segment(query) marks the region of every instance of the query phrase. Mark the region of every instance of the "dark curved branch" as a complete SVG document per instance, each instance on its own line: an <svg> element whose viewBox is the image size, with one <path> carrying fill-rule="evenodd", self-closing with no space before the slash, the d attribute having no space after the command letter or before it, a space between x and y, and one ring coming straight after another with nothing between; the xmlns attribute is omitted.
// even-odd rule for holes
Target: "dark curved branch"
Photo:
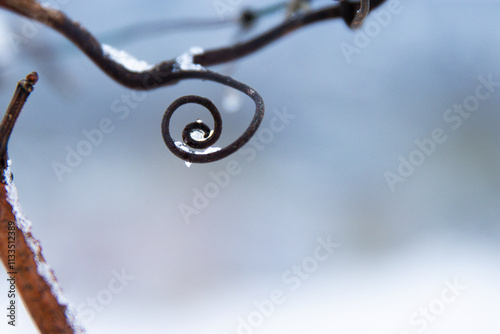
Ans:
<svg viewBox="0 0 500 334"><path fill-rule="evenodd" d="M206 66L210 66L232 61L243 57L255 52L264 47L294 31L311 24L331 19L353 16L351 20L355 17L357 11L356 6L349 6L350 12L347 12L342 4L341 5L329 7L298 16L293 17L264 33L246 42L232 46L213 50L209 50L199 55L194 56L193 62ZM382 4L386 0L372 0L371 4L372 10Z"/></svg>
<svg viewBox="0 0 500 334"><path fill-rule="evenodd" d="M35 0L0 0L0 6L23 16L40 22L54 29L70 40L78 47L104 72L119 83L130 88L140 90L148 90L177 83L181 80L191 78L190 74L177 68L175 60L161 62L148 71L136 72L129 70L122 65L114 61L106 55L97 39L77 22L73 21L60 11L43 6ZM345 7L341 9L342 5L337 5L303 14L294 16L272 29L246 42L232 46L213 50L209 50L194 56L193 62L205 66L215 65L235 60L255 52L282 37L298 29L313 23L335 18L355 17L358 6L350 6L352 13L347 13ZM372 0L370 3L372 10L382 4L385 0Z"/></svg>
<svg viewBox="0 0 500 334"><path fill-rule="evenodd" d="M211 147L218 139L222 130L222 121L217 108L208 100L202 97L190 96L179 98L167 108L162 121L162 134L167 147L177 156L188 162L204 163L219 160L231 154L247 143L255 133L262 120L264 113L264 103L260 95L250 87L229 77L208 71L204 67L232 61L255 52L282 37L300 28L317 22L340 17L351 27L357 28L366 16L370 8L375 8L386 0L362 0L358 6L345 0L341 0L339 5L304 13L293 11L284 22L272 29L248 41L228 47L187 55L174 60L164 61L145 71L126 68L125 65L113 60L113 56L107 53L110 49L104 49L97 39L78 23L69 19L63 12L43 6L35 0L0 0L0 6L31 19L37 20L59 32L75 44L104 72L119 83L130 88L140 90L148 90L173 84L185 79L198 79L214 81L241 91L254 100L256 106L254 116L247 130L236 140L228 146L222 149ZM170 118L177 108L186 103L198 103L208 108L214 118L215 128L212 132L203 122L191 122L183 131L183 142L175 142L170 135ZM243 13L242 17L255 18L256 14L248 10ZM205 149L202 153L196 149Z"/></svg>

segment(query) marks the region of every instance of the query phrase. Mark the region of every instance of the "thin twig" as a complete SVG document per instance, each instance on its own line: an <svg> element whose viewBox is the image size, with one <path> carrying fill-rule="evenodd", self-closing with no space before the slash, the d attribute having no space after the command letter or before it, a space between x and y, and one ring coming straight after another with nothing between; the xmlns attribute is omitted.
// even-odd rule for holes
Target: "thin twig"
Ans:
<svg viewBox="0 0 500 334"><path fill-rule="evenodd" d="M179 19L168 21L162 20L149 20L128 25L121 28L116 28L103 34L99 35L102 40L117 43L123 43L132 41L138 39L142 39L149 38L155 35L164 35L168 32L178 30L186 31L189 30L200 30L226 28L236 24L246 27L253 24L257 20L276 13L282 9L287 8L289 3L287 1L269 5L256 9L246 9L235 17L222 19L216 18L209 19L189 18Z"/></svg>
<svg viewBox="0 0 500 334"><path fill-rule="evenodd" d="M0 167L4 170L7 166L7 147L9 139L15 123L29 95L33 89L33 85L38 81L38 76L36 72L32 72L26 76L26 78L18 82L15 92L7 109L3 119L0 125Z"/></svg>

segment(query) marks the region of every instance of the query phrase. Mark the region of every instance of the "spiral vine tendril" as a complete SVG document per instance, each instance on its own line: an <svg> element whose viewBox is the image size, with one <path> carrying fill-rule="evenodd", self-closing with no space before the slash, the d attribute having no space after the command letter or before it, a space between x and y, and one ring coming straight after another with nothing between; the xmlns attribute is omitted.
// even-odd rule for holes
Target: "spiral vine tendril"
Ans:
<svg viewBox="0 0 500 334"><path fill-rule="evenodd" d="M184 131L183 143L179 146L171 139L169 127L171 114L182 104L193 103L204 105L201 98L191 98L175 102L165 113L162 124L162 133L166 144L174 154L188 162L202 163L219 160L233 153L250 140L260 124L264 113L264 104L260 95L248 86L228 77L208 71L203 68L236 60L251 54L296 30L311 24L335 18L342 17L347 24L355 29L359 27L370 11L383 4L387 0L358 0L359 8L348 0L340 0L340 6L329 6L294 16L246 41L225 47L205 51L191 55L190 61L198 70L179 68L177 59L163 61L150 68L142 70L129 68L123 63L112 58L95 37L79 23L74 21L59 10L43 5L36 0L0 0L0 7L41 23L59 32L78 47L107 75L123 85L136 90L150 90L175 84L186 79L211 80L239 90L252 98L256 105L255 115L246 131L235 141L223 149L217 151L209 145L216 142L221 133L222 125L211 131L203 122L191 122ZM254 17L268 11L248 11L243 16L243 23L253 21ZM189 147L195 150L205 147L205 152L193 151ZM218 111L212 115L221 114Z"/></svg>
<svg viewBox="0 0 500 334"><path fill-rule="evenodd" d="M265 109L262 97L252 88L228 76L223 75L210 71L183 71L183 74L188 78L208 80L220 83L240 91L250 97L255 102L255 112L250 124L241 136L227 146L221 149L213 147L220 137L222 130L222 120L220 112L214 104L208 99L204 97L193 95L182 96L170 104L163 116L161 129L163 138L166 145L173 154L189 163L206 163L216 161L224 158L235 152L250 140L257 130L263 118ZM190 123L185 127L182 133L182 143L174 140L171 135L170 130L170 121L175 111L181 106L190 103L199 104L206 108L212 115L214 122L214 128L213 130L201 120ZM198 151L191 149L204 150Z"/></svg>

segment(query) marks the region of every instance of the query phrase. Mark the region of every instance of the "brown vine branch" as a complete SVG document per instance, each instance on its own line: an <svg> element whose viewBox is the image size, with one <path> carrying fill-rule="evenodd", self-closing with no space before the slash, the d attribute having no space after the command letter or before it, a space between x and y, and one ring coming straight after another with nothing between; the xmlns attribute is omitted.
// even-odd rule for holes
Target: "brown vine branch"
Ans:
<svg viewBox="0 0 500 334"><path fill-rule="evenodd" d="M260 49L282 37L300 28L310 24L334 18L342 17L350 27L358 28L368 14L370 7L375 8L386 0L361 0L358 10L356 5L346 0L341 0L339 5L309 12L301 9L306 7L310 0L291 1L287 18L282 24L248 41L224 48L205 51L195 50L176 59L162 62L153 67L134 60L134 66L113 59L123 58L122 53L109 46L104 46L80 24L70 19L62 12L45 6L34 0L0 0L0 6L47 25L64 35L77 46L103 71L118 82L132 89L147 90L173 84L186 79L197 79L215 81L220 83L238 89L253 99L256 105L255 115L246 131L235 141L223 149L214 146L206 147L206 143L214 144L212 138L219 138L220 134L205 136L205 132L198 128L193 128L192 136L203 132L204 136L193 146L193 142L184 135L183 142L173 140L170 135L168 120L162 122L162 134L168 148L177 156L188 162L208 163L221 159L241 148L256 132L264 115L264 104L260 95L253 89L231 78L206 70L204 66L209 66L227 62L243 57ZM241 16L251 21L242 20L242 24L251 24L257 16L256 12L247 9ZM196 146L205 146L204 151L196 151ZM168 107L166 113L170 111L177 109Z"/></svg>
<svg viewBox="0 0 500 334"><path fill-rule="evenodd" d="M109 76L126 87L139 90L148 90L177 83L181 80L193 78L192 70L185 71L177 69L175 60L169 60L159 63L149 70L140 72L131 71L107 56L98 40L77 22L73 21L60 11L43 6L35 0L0 0L0 6L18 14L45 24L62 34L78 47L100 68ZM344 6L342 4L294 16L266 32L246 42L223 48L209 50L193 56L193 63L205 66L210 66L232 61L248 55L270 44L280 38L298 29L314 23L336 18L344 18L349 25L358 13L356 6ZM371 9L376 8L386 0L370 0Z"/></svg>
<svg viewBox="0 0 500 334"><path fill-rule="evenodd" d="M2 176L0 188L0 257L8 275L10 300L7 306L7 318L3 317L11 325L17 325L16 321L19 313L16 297L20 296L33 320L41 333L75 333L76 331L68 314L67 306L60 293L55 277L43 258L38 241L31 234L29 225L22 215L17 200L17 193L7 161L7 144L15 122L38 77L35 71L19 82L13 97L0 126L0 137L2 160Z"/></svg>
<svg viewBox="0 0 500 334"><path fill-rule="evenodd" d="M123 53L105 45L101 45L98 40L77 22L73 21L60 11L45 6L34 0L0 0L0 6L19 14L38 21L50 27L64 35L78 47L102 70L109 76L123 85L133 89L142 90L152 89L173 84L186 79L196 79L216 81L225 85L232 86L231 82L237 86L244 85L231 78L206 70L204 66L209 66L227 62L243 57L260 49L282 37L300 28L310 24L334 18L342 17L349 26L355 28L359 27L371 8L375 8L386 0L361 0L358 10L356 5L346 0L341 0L339 5L325 8L310 12L302 10L310 0L291 1L291 11L283 23L268 31L248 41L224 48L205 51L196 50L173 60L162 62L153 67L133 59L134 66L130 66L132 62L122 63ZM162 134L169 149L178 156L182 156L187 162L211 162L226 157L228 152L233 152L249 141L257 129L264 114L264 104L259 94L254 89L248 87L242 90L256 102L256 114L247 130L238 140L218 152L213 151L218 147L210 147L203 152L191 150L186 144L192 141L176 142L172 141L167 127L162 126ZM242 13L242 24L250 24L257 16L256 12L248 10ZM205 144L213 142L207 138L202 138ZM178 151L177 147L181 147L182 153ZM218 138L218 135L211 138Z"/></svg>

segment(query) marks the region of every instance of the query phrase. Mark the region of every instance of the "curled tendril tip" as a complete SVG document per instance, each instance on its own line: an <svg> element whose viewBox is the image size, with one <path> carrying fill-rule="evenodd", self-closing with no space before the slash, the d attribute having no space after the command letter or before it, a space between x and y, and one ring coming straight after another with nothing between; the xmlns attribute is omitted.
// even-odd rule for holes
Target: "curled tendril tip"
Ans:
<svg viewBox="0 0 500 334"><path fill-rule="evenodd" d="M371 5L371 0L360 0L359 9L355 10L355 5L348 0L340 0L341 8L341 15L346 23L350 28L354 30L359 29L362 25L365 19L368 15L370 11Z"/></svg>
<svg viewBox="0 0 500 334"><path fill-rule="evenodd" d="M262 97L252 88L228 76L225 76L208 70L206 71L183 71L188 78L208 80L220 83L240 91L250 97L255 102L255 112L250 124L241 136L232 143L221 149L213 147L220 137L222 132L222 120L220 112L214 104L208 99L204 97L193 95L182 96L170 104L163 116L161 129L163 138L166 145L173 154L187 162L194 163L206 163L216 161L224 158L235 152L250 140L257 130L263 118L265 109ZM206 108L211 114L214 121L214 128L213 130L201 120L190 123L185 127L182 133L182 143L174 140L171 135L170 130L170 121L175 111L181 106L190 103L199 104Z"/></svg>
<svg viewBox="0 0 500 334"><path fill-rule="evenodd" d="M368 14L370 10L370 0L361 0L359 10L357 11L355 16L351 24L351 29L356 29L360 28Z"/></svg>

